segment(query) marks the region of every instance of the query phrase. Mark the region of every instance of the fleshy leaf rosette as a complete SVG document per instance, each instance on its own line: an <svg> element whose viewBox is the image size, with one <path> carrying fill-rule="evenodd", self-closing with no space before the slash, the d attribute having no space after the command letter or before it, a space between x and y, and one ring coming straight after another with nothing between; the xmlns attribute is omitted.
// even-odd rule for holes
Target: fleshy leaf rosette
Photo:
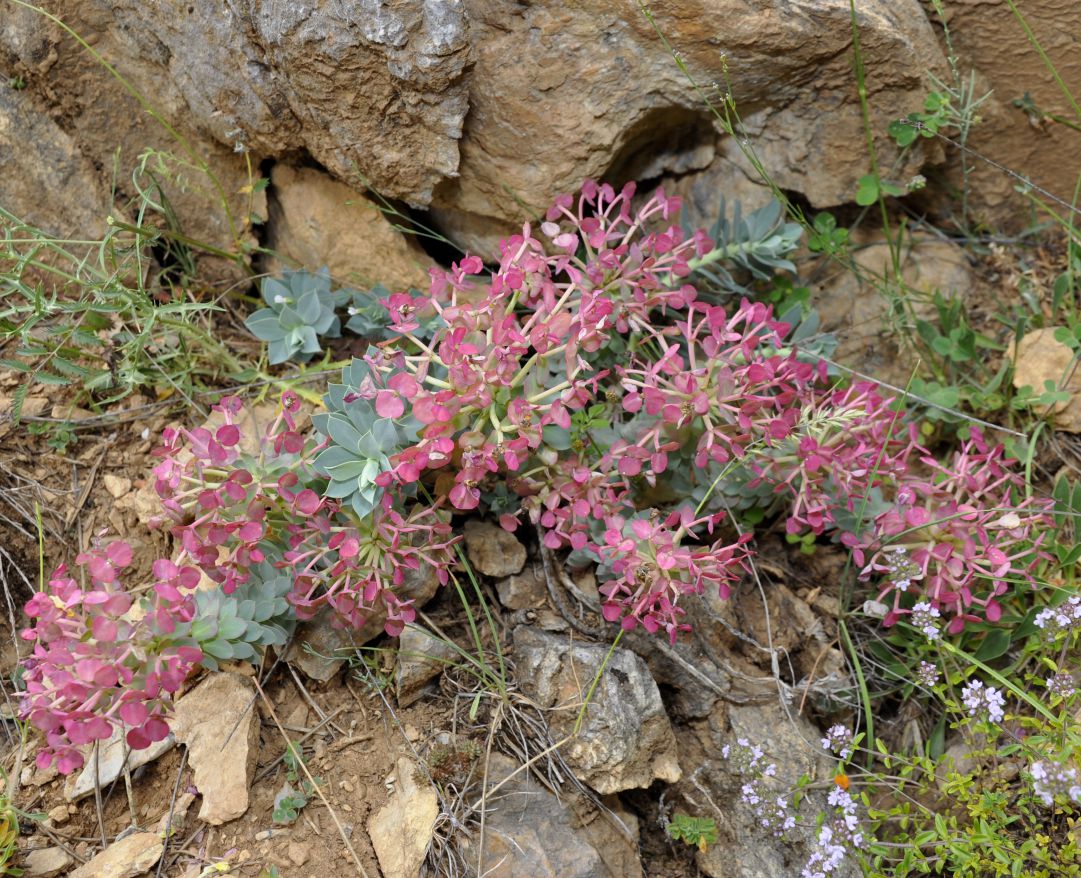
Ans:
<svg viewBox="0 0 1081 878"><path fill-rule="evenodd" d="M313 468L330 480L324 495L349 505L359 519L368 516L379 504L386 481L380 482L379 477L393 469L389 457L399 452L416 430L405 418L406 404L400 393L402 382L391 382L392 387L382 387L379 375L364 360L354 359L343 373L343 383L330 385L323 399L328 411L312 415L312 423L325 438L325 448L313 459Z"/></svg>
<svg viewBox="0 0 1081 878"><path fill-rule="evenodd" d="M335 304L344 296L352 296L352 291L332 292L329 272L325 268L315 273L285 270L281 279L265 278L262 283L261 293L267 307L256 311L246 319L245 326L259 339L268 343L268 357L271 365L293 360L304 363L321 351L319 336L333 338L340 335L340 324L335 312Z"/></svg>

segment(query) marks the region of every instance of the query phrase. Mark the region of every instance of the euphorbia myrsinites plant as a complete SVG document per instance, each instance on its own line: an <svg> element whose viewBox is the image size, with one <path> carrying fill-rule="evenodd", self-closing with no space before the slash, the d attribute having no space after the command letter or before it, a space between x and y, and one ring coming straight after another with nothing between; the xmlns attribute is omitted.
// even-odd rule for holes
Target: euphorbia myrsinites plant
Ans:
<svg viewBox="0 0 1081 878"><path fill-rule="evenodd" d="M451 513L490 512L509 531L532 525L547 548L571 550L570 562L597 564L606 620L676 638L684 628L683 596L712 588L725 595L749 563L751 535L739 536L723 518L726 504L787 509L789 533L831 534L852 549L863 573L893 600L889 625L922 600L947 617L954 632L981 615L994 621L1006 581L1030 581L1048 506L1033 500L1014 502L1021 482L1011 463L977 433L948 464L938 464L920 444L902 406L874 384L832 385L824 367L785 345L789 327L774 319L769 306L745 300L730 308L702 299L688 280L695 266L717 258L704 231L687 237L676 223L679 201L658 192L635 209L632 184L620 190L587 182L579 198L560 197L540 225L502 241L499 265L489 274L476 256L431 273L429 294L395 293L382 300L391 320L386 336L348 366L307 430L295 395L284 395L278 417L256 436L237 399L221 401L216 428L167 431L154 479L180 552L165 591L157 587L142 623L121 623L129 600L108 569L109 547L86 556L95 589L84 593L62 574L30 604L36 650L29 669L26 714L44 731L64 770L77 763L71 747L90 738L73 730L71 717L93 717L93 738L124 722L133 747L161 734L159 716L206 646L156 634L171 612L183 620L194 575L200 570L226 594L282 580L297 617L308 618L324 604L339 624L357 626L376 613L396 635L415 613L399 589L411 571L432 572L444 583L455 560ZM65 650L80 657L68 676L55 671Z"/></svg>

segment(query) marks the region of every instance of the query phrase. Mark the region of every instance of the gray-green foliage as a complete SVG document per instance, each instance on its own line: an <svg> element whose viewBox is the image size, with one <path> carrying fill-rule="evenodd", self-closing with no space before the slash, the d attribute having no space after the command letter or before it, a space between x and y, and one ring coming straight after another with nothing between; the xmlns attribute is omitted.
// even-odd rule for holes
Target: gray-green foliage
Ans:
<svg viewBox="0 0 1081 878"><path fill-rule="evenodd" d="M286 270L281 279L267 277L262 284L262 296L267 306L251 314L245 322L246 327L259 339L268 343L269 363L277 364L290 360L306 362L321 351L319 336L332 338L340 336L340 324L334 308L341 299L354 295L350 290L332 292L329 271L324 268L316 272Z"/></svg>
<svg viewBox="0 0 1081 878"><path fill-rule="evenodd" d="M389 291L381 285L376 285L369 291L353 291L347 305L348 320L345 325L346 330L364 338L377 339L389 337L390 314L380 301L389 295Z"/></svg>
<svg viewBox="0 0 1081 878"><path fill-rule="evenodd" d="M362 394L364 388L372 386L370 366L362 360L354 359L343 371L343 384L330 384L323 398L327 411L312 416L312 423L321 434L329 439L329 446L316 457L313 463L315 470L330 480L324 495L345 501L360 518L366 517L375 507L384 493L374 479L391 468L389 457L416 440L418 424L408 415L398 419L380 417L376 411L372 399Z"/></svg>
<svg viewBox="0 0 1081 878"><path fill-rule="evenodd" d="M391 293L383 286L377 284L367 291L352 291L351 300L346 302L348 319L344 328L348 331L364 338L373 339L382 339L395 337L399 334L390 328L390 314L382 303ZM445 325L440 315L429 308L428 315L423 317L418 316L419 327L412 332L419 338L431 338L438 329ZM427 298L416 289L410 289L408 294L416 301Z"/></svg>
<svg viewBox="0 0 1081 878"><path fill-rule="evenodd" d="M254 662L268 646L282 647L286 644L295 622L295 615L286 598L292 587L292 579L278 575L269 565L260 565L255 576L229 595L217 588L196 593L196 616L190 624L189 635L204 653L202 664L210 670L217 670L219 661L245 660Z"/></svg>
<svg viewBox="0 0 1081 878"><path fill-rule="evenodd" d="M781 204L775 200L744 217L739 200L734 202L731 218L729 219L726 200L722 195L716 220L708 232L715 243L714 249L691 263L695 273L702 279L721 292L747 294L746 288L736 280L733 272L741 273L755 280L767 280L780 270L795 273L796 267L787 257L798 247L803 228L797 223L785 222ZM694 230L687 226L688 234Z"/></svg>

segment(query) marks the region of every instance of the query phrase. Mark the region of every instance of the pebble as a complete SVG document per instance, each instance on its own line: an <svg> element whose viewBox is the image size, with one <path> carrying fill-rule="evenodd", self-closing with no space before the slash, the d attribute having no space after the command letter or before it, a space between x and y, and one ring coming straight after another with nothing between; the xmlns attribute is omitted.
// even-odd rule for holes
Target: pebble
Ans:
<svg viewBox="0 0 1081 878"><path fill-rule="evenodd" d="M46 878L56 875L70 867L74 861L68 853L59 847L50 847L30 851L26 854L23 865L25 878Z"/></svg>
<svg viewBox="0 0 1081 878"><path fill-rule="evenodd" d="M124 496L130 492L132 488L132 481L128 478L111 474L106 474L102 477L105 488L114 499L118 499Z"/></svg>
<svg viewBox="0 0 1081 878"><path fill-rule="evenodd" d="M58 805L48 811L48 818L56 825L60 825L66 822L69 818L70 814L66 805Z"/></svg>
<svg viewBox="0 0 1081 878"><path fill-rule="evenodd" d="M353 784L348 781L342 781L340 784L341 789L346 792L350 793L354 792L354 788Z"/></svg>
<svg viewBox="0 0 1081 878"><path fill-rule="evenodd" d="M310 857L309 845L297 842L292 842L288 845L287 852L289 860L296 866L302 866L307 862Z"/></svg>

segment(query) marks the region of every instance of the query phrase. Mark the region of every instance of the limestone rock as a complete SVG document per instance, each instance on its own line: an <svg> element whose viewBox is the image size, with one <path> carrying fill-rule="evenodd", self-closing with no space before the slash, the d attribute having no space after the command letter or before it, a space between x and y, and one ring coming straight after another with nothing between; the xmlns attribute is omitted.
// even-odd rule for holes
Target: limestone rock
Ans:
<svg viewBox="0 0 1081 878"><path fill-rule="evenodd" d="M52 235L77 239L104 234L107 218L113 209L108 193L101 184L93 167L80 152L75 142L48 116L35 106L29 93L4 87L0 92L0 173L4 182L0 185L0 205L20 219ZM80 192L80 199L72 199L63 193Z"/></svg>
<svg viewBox="0 0 1081 878"><path fill-rule="evenodd" d="M544 604L547 598L547 589L542 575L532 567L527 567L519 573L497 580L495 584L499 599L503 606L511 610L519 610L537 608Z"/></svg>
<svg viewBox="0 0 1081 878"><path fill-rule="evenodd" d="M797 874L810 852L804 841L778 840L760 830L748 806L739 803L739 792L745 778L738 772L731 771L726 760L710 761L708 779L714 786L715 801L731 802L718 820L719 842L696 854L696 862L703 873L714 878L771 878ZM768 761L776 765L776 778L763 780L765 790L778 789L778 795L794 788L801 775L827 776L829 760L819 744L820 732L805 719L794 712L787 712L775 703L728 708L728 731L714 733L714 750L719 751L724 744L734 744L741 738L763 748ZM824 795L815 793L809 795L801 809L806 813L815 813L825 806ZM857 869L840 873L847 878L859 873ZM719 707L717 727L723 723Z"/></svg>
<svg viewBox="0 0 1081 878"><path fill-rule="evenodd" d="M132 482L129 478L108 473L103 476L103 483L107 491L114 499L118 499L131 491L132 486Z"/></svg>
<svg viewBox="0 0 1081 878"><path fill-rule="evenodd" d="M289 842L287 849L287 855L291 863L295 866L302 866L306 864L310 858L310 847L308 844L299 842Z"/></svg>
<svg viewBox="0 0 1081 878"><path fill-rule="evenodd" d="M513 534L496 525L483 521L472 519L465 523L464 534L467 555L470 561L480 573L494 577L503 577L518 573L523 569L526 559L526 549Z"/></svg>
<svg viewBox="0 0 1081 878"><path fill-rule="evenodd" d="M509 16L499 0L471 0L467 3L476 60L469 77L469 119L461 141L459 174L436 189L434 205L478 218L513 220L538 216L555 193L575 191L583 179L604 177L616 181L685 173L708 166L720 140L708 113L634 0L589 0L571 5L555 0L532 3ZM721 103L728 68L738 106L757 108L744 118L753 146L781 187L803 192L817 207L849 201L868 162L853 159L852 143L861 142L863 129L850 64L850 29L848 0L799 0L784 6L713 0L693 5L674 3L655 10L657 26L681 53L692 75ZM860 3L861 46L869 68L877 72L872 128L883 132L888 122L920 107L925 89L916 70L944 70L943 57L917 0L882 2ZM922 158L910 155L899 175L911 174ZM884 136L876 145L892 157L897 154ZM524 51L543 62L520 64Z"/></svg>
<svg viewBox="0 0 1081 878"><path fill-rule="evenodd" d="M410 759L403 757L398 759L395 770L388 780L391 791L387 803L373 815L368 824L368 831L382 871L385 878L417 878L428 844L432 837L435 821L440 811L437 794L425 780L420 786L414 776L418 769Z"/></svg>
<svg viewBox="0 0 1081 878"><path fill-rule="evenodd" d="M270 248L288 260L311 270L326 266L337 284L366 289L380 283L392 291L415 287L426 290L430 281L426 268L431 261L414 239L400 233L364 194L318 170L278 164L272 170L268 227Z"/></svg>
<svg viewBox="0 0 1081 878"><path fill-rule="evenodd" d="M177 740L187 746L189 762L194 771L194 784L203 798L198 817L209 824L219 825L244 815L249 803L249 788L254 774L259 742L259 722L253 699L254 689L245 677L227 673L213 673L177 701L172 727Z"/></svg>
<svg viewBox="0 0 1081 878"><path fill-rule="evenodd" d="M69 868L74 861L71 855L61 848L57 847L49 847L32 850L26 853L23 863L24 875L28 878L51 878Z"/></svg>
<svg viewBox="0 0 1081 878"><path fill-rule="evenodd" d="M1013 384L1018 389L1029 387L1037 394L1044 392L1047 381L1051 381L1054 388L1069 393L1070 399L1053 404L1052 409L1056 426L1064 431L1075 433L1081 432L1081 374L1075 354L1069 347L1054 338L1055 327L1032 330L1023 337L1013 350L1013 344L1008 354L1014 362ZM1048 407L1044 406L1037 409L1045 414Z"/></svg>
<svg viewBox="0 0 1081 878"><path fill-rule="evenodd" d="M124 730L116 728L110 738L100 743L96 762L92 745L84 750L85 763L79 775L71 775L65 783L64 796L70 802L77 801L92 793L97 779L101 788L106 788L120 777L125 765L125 755L127 755L127 769L132 771L155 760L174 746L175 740L173 734L143 750L130 750L126 743Z"/></svg>
<svg viewBox="0 0 1081 878"><path fill-rule="evenodd" d="M722 195L725 200L726 211L731 215L734 203L739 202L743 217L773 200L773 193L757 176L752 169L749 173L741 160L732 158L728 153L736 148L730 146L716 157L709 166L699 171L683 175L672 181L663 182L666 194L679 196L682 200L681 220L695 228L710 228L717 219Z"/></svg>
<svg viewBox="0 0 1081 878"><path fill-rule="evenodd" d="M386 617L385 608L380 604L359 629L345 629L332 627L333 614L328 610L321 610L315 618L298 626L293 642L286 654L287 660L302 670L309 678L319 682L328 682L356 649L384 633ZM403 583L396 592L403 599L412 600L417 607L422 607L433 598L440 586L434 568L423 567L418 570L405 570Z"/></svg>
<svg viewBox="0 0 1081 878"><path fill-rule="evenodd" d="M457 658L458 654L453 646L438 638L425 629L415 625L408 625L400 635L397 660L396 681L398 703L400 707L406 707L419 699L426 683L441 673L446 666Z"/></svg>
<svg viewBox="0 0 1081 878"><path fill-rule="evenodd" d="M106 0L53 0L46 6L101 54L96 58L69 34L39 14L13 7L0 27L0 60L10 61L4 70L23 74L27 89L10 93L34 102L43 114L58 121L93 176L86 181L64 182L64 172L43 154L39 142L33 138L35 162L50 175L41 188L33 187L38 211L67 216L66 223L83 238L100 235L111 206L111 186L122 179L128 182L118 188L126 195L132 195L131 178L136 171L139 185L166 198L187 237L229 250L237 243L251 244L249 215L265 215L264 195L250 188L249 167L258 175L258 157L249 165L231 142L215 142L194 119L174 78L184 79L184 71L170 69L160 43L146 42L144 34L132 37L118 24ZM30 178L14 172L1 157L0 204L22 214L11 193L25 189ZM193 254L205 279L238 278L239 266L194 250ZM172 124L172 132L155 120L99 60L107 57L121 75L151 101L155 111ZM191 146L198 158L194 161L174 132ZM85 193L76 205L68 196L72 190Z"/></svg>
<svg viewBox="0 0 1081 878"><path fill-rule="evenodd" d="M898 358L896 345L890 341L890 299L879 289L890 288L898 295L906 295L918 314L927 315L934 309L929 297L937 291L945 298L963 298L970 288L971 278L965 253L957 244L929 237L906 238L900 257L901 278L907 290L899 289L889 276L893 272L890 246L881 235L854 237L852 256L859 274L844 265L830 264L825 275L812 290L812 303L822 319L823 330L836 333L839 343L835 357L840 362L880 379L902 386L907 385L914 363Z"/></svg>
<svg viewBox="0 0 1081 878"><path fill-rule="evenodd" d="M114 843L92 859L71 873L70 878L134 878L149 870L161 857L164 850L162 839L155 833L144 832L134 834Z"/></svg>
<svg viewBox="0 0 1081 878"><path fill-rule="evenodd" d="M620 648L613 652L588 707L582 730L561 750L565 760L576 776L602 794L647 787L657 779L672 783L681 777L674 734L656 685L644 662L631 651ZM609 652L605 645L570 643L567 638L520 627L514 632L514 648L518 678L523 688L542 708L559 708L550 718L553 737L559 740L573 729L581 702Z"/></svg>
<svg viewBox="0 0 1081 878"><path fill-rule="evenodd" d="M247 176L249 163L307 153L339 180L354 181L418 207L434 206L463 218L460 229L482 228L487 237L538 216L558 193L575 190L585 178L642 179L701 170L726 146L711 118L635 0L541 1L511 5L494 0L302 4L265 0L223 6L215 0L194 0L178 6L126 0L56 0L50 7L117 67L208 164L216 181L174 162L160 177L186 233L219 245L247 232L247 214L261 210ZM802 192L816 207L849 201L868 162L854 159L852 145L863 143L863 125L851 69L848 0L796 0L785 5L707 0L671 3L655 9L658 26L717 104L723 99L727 69L755 151L781 187ZM184 152L67 34L25 15L29 26L0 28L0 54L28 73L26 94L56 104L83 155L104 169L94 183L105 192L111 151L120 145L127 171L143 146ZM925 71L945 72L944 58L918 0L865 0L859 7L861 46L874 85L872 130L922 107ZM896 173L902 180L925 160L921 141ZM898 153L884 134L875 145L888 168ZM0 202L21 183L8 173L0 186Z"/></svg>
<svg viewBox="0 0 1081 878"><path fill-rule="evenodd" d="M519 772L491 798L491 810L486 820L485 845L481 870L489 878L642 878L642 868L637 849L637 820L626 812L615 817L624 824L625 833L620 833L611 820L599 815L578 796L568 793L562 802L525 772ZM518 764L502 754L493 753L488 766L489 786L499 784L518 768ZM475 848L466 844L467 860L476 862Z"/></svg>
<svg viewBox="0 0 1081 878"><path fill-rule="evenodd" d="M114 19L113 27L123 30L130 54L150 54L145 47L154 46L172 81L171 91L186 104L195 121L222 143L238 142L265 155L304 149L343 180L363 175L385 194L425 205L435 184L458 169L458 142L468 105L465 72L472 56L466 12L460 3L380 3L359 7L349 4L292 4L270 0L223 7L212 0L192 0L178 11L127 0L99 0Z"/></svg>

